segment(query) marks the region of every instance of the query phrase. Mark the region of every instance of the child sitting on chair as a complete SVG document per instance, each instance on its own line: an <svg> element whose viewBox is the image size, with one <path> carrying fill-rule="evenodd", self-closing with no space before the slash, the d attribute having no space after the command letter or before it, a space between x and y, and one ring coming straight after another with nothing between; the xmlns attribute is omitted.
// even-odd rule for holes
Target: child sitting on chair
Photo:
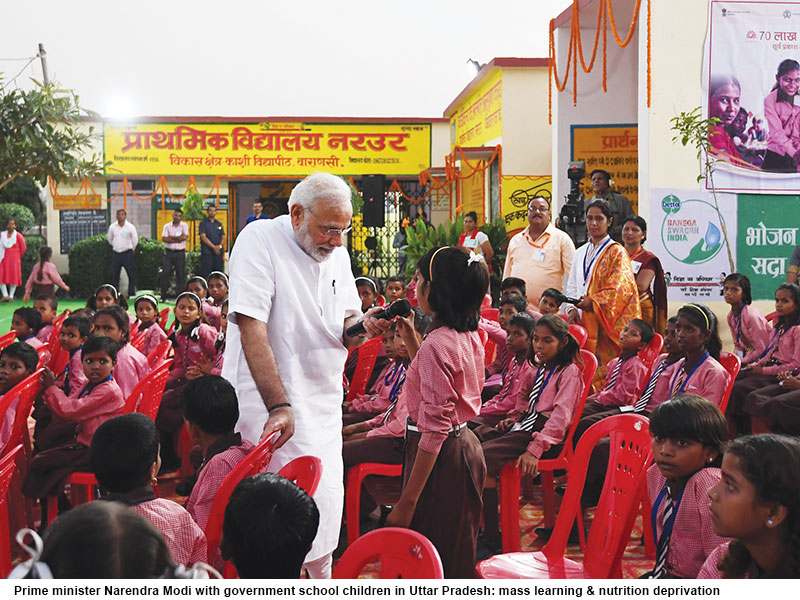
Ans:
<svg viewBox="0 0 800 600"><path fill-rule="evenodd" d="M223 558L232 560L241 579L291 579L300 577L302 565L316 535L319 523L319 512L313 499L302 489L293 482L273 473L262 473L244 479L235 487L225 511L221 548Z"/></svg>
<svg viewBox="0 0 800 600"><path fill-rule="evenodd" d="M66 478L73 472L90 470L89 448L93 434L102 423L120 414L124 406L124 400L121 390L112 377L118 349L117 343L107 336L91 337L83 347L82 355L83 369L89 383L80 390L76 389L68 396L56 386L53 372L46 368L41 377L44 401L53 414L72 423L74 427L61 429L59 435L50 436L46 443L41 438L48 437L46 429L36 440L40 449L31 462L29 472L23 484L23 493L31 499L40 498L44 509L47 496L62 494ZM51 423L48 428L53 427L56 423Z"/></svg>
<svg viewBox="0 0 800 600"><path fill-rule="evenodd" d="M54 329L52 322L58 313L58 300L52 296L40 295L35 298L33 308L40 312L42 319L42 324L35 337L43 343L48 343L51 334Z"/></svg>
<svg viewBox="0 0 800 600"><path fill-rule="evenodd" d="M90 449L90 460L93 471L102 490L104 499L121 502L156 526L164 536L173 558L179 564L191 564L205 561L207 557L207 547L205 535L183 506L173 501L157 497L153 486L157 484L157 475L160 465L158 434L154 423L144 414L132 413L110 419L99 427L92 438Z"/></svg>
<svg viewBox="0 0 800 600"><path fill-rule="evenodd" d="M0 351L0 395L0 399L26 377L34 372L38 363L38 354L31 346L19 342L15 342ZM10 438L16 414L18 400L15 400L6 410L0 429L0 448L4 447Z"/></svg>
<svg viewBox="0 0 800 600"><path fill-rule="evenodd" d="M63 372L56 376L57 384L68 395L74 390L80 390L88 383L82 367L82 348L91 333L91 322L84 318L71 316L63 321L59 339L61 347L68 352L69 358Z"/></svg>
<svg viewBox="0 0 800 600"><path fill-rule="evenodd" d="M243 439L239 433L234 433L234 429L239 417L238 400L233 386L224 378L214 375L210 375L191 380L184 389L181 400L181 406L189 435L193 442L201 447L203 456L198 472L196 481L185 507L200 527L205 529L215 495L226 476L255 447L251 443Z"/></svg>
<svg viewBox="0 0 800 600"><path fill-rule="evenodd" d="M158 302L154 296L147 294L143 294L134 300L134 307L139 323L136 333L140 333L144 330L144 339L139 351L146 357L161 343L167 339L167 334L158 324L159 317L158 308Z"/></svg>
<svg viewBox="0 0 800 600"><path fill-rule="evenodd" d="M41 313L34 308L27 307L23 307L14 311L12 319L11 329L15 331L18 340L31 346L35 349L41 347L44 343L36 338L36 335L41 326L42 321Z"/></svg>
<svg viewBox="0 0 800 600"><path fill-rule="evenodd" d="M494 361L485 368L485 382L482 393L482 400L486 401L496 395L502 387L502 373L508 369L514 359L514 354L507 351L506 341L509 322L513 316L526 311L527 302L523 296L512 294L501 299L498 311L498 318L497 322L482 317L479 322L479 329L485 331L491 341L496 343L496 355Z"/></svg>

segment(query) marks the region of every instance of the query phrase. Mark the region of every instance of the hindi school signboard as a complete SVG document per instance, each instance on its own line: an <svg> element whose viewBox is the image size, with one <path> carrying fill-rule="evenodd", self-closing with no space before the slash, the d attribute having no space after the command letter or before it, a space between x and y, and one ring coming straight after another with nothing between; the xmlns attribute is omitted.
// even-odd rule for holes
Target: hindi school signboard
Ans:
<svg viewBox="0 0 800 600"><path fill-rule="evenodd" d="M626 196L630 201L635 211L638 211L638 128L636 124L622 124L618 125L571 125L571 161L585 161L586 177L581 183L581 187L587 199L594 196L590 178L591 172L596 169L606 170L611 175L613 190Z"/></svg>
<svg viewBox="0 0 800 600"><path fill-rule="evenodd" d="M409 124L253 123L148 123L104 124L104 151L108 174L167 176L273 176L302 177L319 170L341 175L383 174L390 176L415 176L431 166L431 125L424 123Z"/></svg>
<svg viewBox="0 0 800 600"><path fill-rule="evenodd" d="M524 228L528 226L527 209L528 203L533 197L542 196L552 205L552 178L548 175L544 176L530 175L503 175L501 181L502 185L501 212L509 238Z"/></svg>

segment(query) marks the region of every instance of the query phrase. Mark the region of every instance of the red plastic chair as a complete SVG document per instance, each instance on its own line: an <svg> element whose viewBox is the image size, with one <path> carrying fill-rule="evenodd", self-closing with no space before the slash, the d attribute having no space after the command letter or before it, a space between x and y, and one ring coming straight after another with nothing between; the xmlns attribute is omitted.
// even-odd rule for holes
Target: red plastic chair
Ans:
<svg viewBox="0 0 800 600"><path fill-rule="evenodd" d="M322 476L322 462L318 457L310 456L301 456L291 461L282 467L277 474L293 482L305 491L309 495L313 497L316 491Z"/></svg>
<svg viewBox="0 0 800 600"><path fill-rule="evenodd" d="M46 343L36 349L39 359L37 365L37 369L44 367L48 362L50 358L50 354L49 349L50 347L48 343Z"/></svg>
<svg viewBox="0 0 800 600"><path fill-rule="evenodd" d="M136 412L144 414L154 421L158 412L172 361L172 358L165 362L154 369L144 378L138 382L127 398L123 411L124 414Z"/></svg>
<svg viewBox="0 0 800 600"><path fill-rule="evenodd" d="M141 350L145 340L145 336L146 330L144 331L138 331L131 335L129 343L138 350ZM135 331L135 328L138 327L138 320L135 325L131 327L131 331Z"/></svg>
<svg viewBox="0 0 800 600"><path fill-rule="evenodd" d="M157 345L146 357L148 364L153 368L160 362L167 358L172 348L172 343L168 338Z"/></svg>
<svg viewBox="0 0 800 600"><path fill-rule="evenodd" d="M376 560L380 561L379 579L443 579L444 575L442 563L437 550L427 538L418 532L408 529L389 527L372 531L361 537L343 553L333 573L333 579L356 579L366 566Z"/></svg>
<svg viewBox="0 0 800 600"><path fill-rule="evenodd" d="M648 368L648 370L652 370L655 361L660 354L663 346L664 339L660 334L656 333L651 341L643 350L639 352L639 356Z"/></svg>
<svg viewBox="0 0 800 600"><path fill-rule="evenodd" d="M774 325L777 321L778 320L778 316L777 312L768 313L765 317L766 320Z"/></svg>
<svg viewBox="0 0 800 600"><path fill-rule="evenodd" d="M497 322L499 314L499 308L494 308L489 307L481 309L481 317Z"/></svg>
<svg viewBox="0 0 800 600"><path fill-rule="evenodd" d="M580 350L581 358L584 364L581 376L584 384L584 389L577 405L573 420L568 431L561 451L557 457L550 459L541 459L538 466L541 478L543 497L544 521L546 527L552 527L555 519L554 472L557 468L572 471L574 459L572 439L577 428L592 381L598 366L598 361L594 354L586 350ZM503 551L508 552L519 551L521 547L519 524L519 508L521 476L515 461L511 461L502 470L500 480L500 517Z"/></svg>
<svg viewBox="0 0 800 600"><path fill-rule="evenodd" d="M51 358L48 366L53 364L53 363L62 352L67 354L69 354L60 347L60 335L64 320L69 316L70 311L68 310L54 318L52 322L53 330L50 335L47 342L51 351Z"/></svg>
<svg viewBox="0 0 800 600"><path fill-rule="evenodd" d="M387 302L384 296L379 294L376 300L376 305L382 307L386 306Z"/></svg>
<svg viewBox="0 0 800 600"><path fill-rule="evenodd" d="M724 415L726 410L735 381L741 367L741 361L737 355L727 352L721 352L720 359L720 363L730 375L730 380L723 395L719 409Z"/></svg>
<svg viewBox="0 0 800 600"><path fill-rule="evenodd" d="M0 350L1 350L10 345L16 341L16 330L12 330L7 333L0 336Z"/></svg>
<svg viewBox="0 0 800 600"><path fill-rule="evenodd" d="M5 578L12 569L11 537L9 529L9 517L8 494L11 483L16 467L16 461L23 449L22 445L17 445L6 454L3 457L0 462L0 575Z"/></svg>
<svg viewBox="0 0 800 600"><path fill-rule="evenodd" d="M208 548L208 564L214 564L222 535L222 526L224 518L224 512L234 489L242 479L265 471L272 457L274 441L280 436L280 432L276 432L256 446L245 458L238 463L224 479L214 498L205 530Z"/></svg>
<svg viewBox="0 0 800 600"><path fill-rule="evenodd" d="M588 339L588 332L582 325L573 323L569 325L569 330L578 343L580 349L582 349Z"/></svg>
<svg viewBox="0 0 800 600"><path fill-rule="evenodd" d="M381 347L381 337L376 337L368 340L358 348L358 357L356 366L346 400L351 401L356 395L364 393Z"/></svg>
<svg viewBox="0 0 800 600"><path fill-rule="evenodd" d="M345 499L345 515L347 526L348 545L352 545L359 537L360 509L361 492L364 479L368 476L400 477L402 473L402 465L395 465L379 463L361 463L348 470L347 477ZM399 496L390 498L374 498L380 505L393 505L400 497Z"/></svg>
<svg viewBox="0 0 800 600"><path fill-rule="evenodd" d="M34 401L41 389L39 379L43 369L38 369L15 386L0 399L0 417L4 419L11 404L16 400L15 415L8 441L0 454L3 456L18 445L22 445L24 450L24 456L18 455L17 462L19 468L12 484L14 490L15 524L21 526L25 522L29 527L33 527L33 507L32 502L21 494L22 478L27 470L27 466L32 458L31 442L28 427L28 418L31 413Z"/></svg>
<svg viewBox="0 0 800 600"><path fill-rule="evenodd" d="M479 577L487 579L577 579L581 578L604 579L621 577L621 558L632 529L646 481L645 473L652 457L648 420L642 416L628 413L607 418L590 427L579 441L571 468L567 488L551 538L540 552L516 552L495 556L479 563L475 569ZM610 454L605 481L586 546L585 557L582 563L563 557L570 531L580 509L580 497L583 490L589 459L597 442L610 435Z"/></svg>
<svg viewBox="0 0 800 600"><path fill-rule="evenodd" d="M162 309L159 313L158 324L162 329L167 330L167 323L171 310L169 307Z"/></svg>
<svg viewBox="0 0 800 600"><path fill-rule="evenodd" d="M481 308L483 309L491 307L492 303L492 299L491 295L487 293L484 297L482 301Z"/></svg>

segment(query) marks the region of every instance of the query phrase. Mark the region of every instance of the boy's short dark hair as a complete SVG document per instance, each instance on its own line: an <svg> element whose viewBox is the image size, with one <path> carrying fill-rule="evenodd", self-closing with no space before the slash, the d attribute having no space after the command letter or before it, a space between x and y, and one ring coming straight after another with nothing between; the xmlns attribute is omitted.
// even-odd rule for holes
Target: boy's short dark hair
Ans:
<svg viewBox="0 0 800 600"><path fill-rule="evenodd" d="M96 313L95 310L88 307L83 307L71 312L70 317L76 317L85 318L92 322Z"/></svg>
<svg viewBox="0 0 800 600"><path fill-rule="evenodd" d="M265 473L243 479L233 491L225 511L222 546L224 555L232 560L241 578L299 578L302 565L316 535L319 524L319 512L315 502L305 491L291 481L273 473Z"/></svg>
<svg viewBox="0 0 800 600"><path fill-rule="evenodd" d="M654 337L655 333L651 325L639 318L634 318L629 321L629 323L635 325L639 330L641 335L641 339L645 344L649 344Z"/></svg>
<svg viewBox="0 0 800 600"><path fill-rule="evenodd" d="M522 296L515 294L511 295L501 299L499 303L499 307L501 307L509 304L513 305L517 312L520 313L525 312L528 306L526 298Z"/></svg>
<svg viewBox="0 0 800 600"><path fill-rule="evenodd" d="M536 320L533 316L526 312L519 312L509 320L509 326L521 327L529 336L535 326Z"/></svg>
<svg viewBox="0 0 800 600"><path fill-rule="evenodd" d="M405 281L403 277L399 275L395 275L390 277L386 280L386 286L385 284L384 289L389 283L394 282L399 282L405 289Z"/></svg>
<svg viewBox="0 0 800 600"><path fill-rule="evenodd" d="M31 372L35 370L38 364L39 358L37 351L33 347L26 343L22 342L14 342L0 351L0 358L5 357L11 357L19 360L24 364L27 371Z"/></svg>
<svg viewBox="0 0 800 600"><path fill-rule="evenodd" d="M52 309L57 312L58 307L58 303L57 299L53 296L42 294L35 297L33 301L47 301Z"/></svg>
<svg viewBox="0 0 800 600"><path fill-rule="evenodd" d="M119 346L117 342L108 336L94 336L89 338L82 348L82 357L95 352L102 351L106 352L111 358L112 360L116 361Z"/></svg>
<svg viewBox="0 0 800 600"><path fill-rule="evenodd" d="M13 314L15 316L19 316L32 330L37 331L42 327L42 317L40 312L34 308L30 307L22 307L15 310Z"/></svg>
<svg viewBox="0 0 800 600"><path fill-rule="evenodd" d="M149 483L151 466L158 460L159 444L158 432L152 420L141 413L130 413L113 418L102 424L93 435L90 447L90 462L98 482L108 492L123 493Z"/></svg>
<svg viewBox="0 0 800 600"><path fill-rule="evenodd" d="M503 279L500 285L500 292L502 292L509 288L518 288L523 296L526 295L526 284L524 280L520 278L514 277L509 277L504 279Z"/></svg>
<svg viewBox="0 0 800 600"><path fill-rule="evenodd" d="M239 417L238 401L234 387L223 377L216 375L207 375L190 381L184 388L181 399L181 407L185 419L200 428L203 432L216 435L229 433L233 430Z"/></svg>
<svg viewBox="0 0 800 600"><path fill-rule="evenodd" d="M62 327L73 327L77 329L81 337L90 337L92 326L91 320L78 316L68 316L63 322Z"/></svg>

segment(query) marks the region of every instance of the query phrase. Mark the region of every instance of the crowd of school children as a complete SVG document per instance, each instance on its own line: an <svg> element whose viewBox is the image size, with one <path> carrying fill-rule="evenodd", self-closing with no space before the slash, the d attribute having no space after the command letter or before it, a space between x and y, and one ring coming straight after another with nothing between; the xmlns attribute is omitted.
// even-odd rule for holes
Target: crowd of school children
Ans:
<svg viewBox="0 0 800 600"><path fill-rule="evenodd" d="M481 317L490 278L484 260L462 247L434 248L419 260L414 280L356 278L363 311L407 296L415 306L413 314L395 319L386 333L364 392L342 403L344 472L364 462L403 465L402 488L394 507L381 507L362 489L360 514L390 526L409 527L427 536L439 551L447 577L474 577L476 558L499 552L498 485L502 468L515 462L523 476L537 475L540 460L558 456L565 442L575 444L594 423L627 412L648 416L654 461L646 476L656 557L648 577L800 577L800 392L800 287L788 283L778 286L771 323L752 305L748 278L734 273L724 280L724 299L731 307L727 320L742 367L730 391L730 372L720 364L722 348L716 315L703 304L685 304L658 333L642 319L632 319L618 337L619 355L608 363L604 386L585 391L580 345L561 310L566 299L559 290L547 289L535 309L527 301L524 280L503 280L496 319ZM61 323L58 343L70 356L61 374L45 369L34 408L34 455L22 486L23 494L41 503L45 546L13 573L29 577L199 577L207 554L205 531L212 501L224 478L254 446L233 431L239 415L235 389L220 376L227 322L227 276L217 271L207 280L194 276L175 302L173 326L166 328L155 296L141 295L132 302L136 317L127 312L127 300L107 283ZM213 567L230 558L242 577L297 577L320 520L314 501L293 483L268 473L244 480L235 490L225 514L223 542ZM51 339L59 305L52 296L39 295L31 308L16 309L12 323L18 340L0 352L0 391L4 394L35 371L40 359L36 349ZM156 421L138 413L122 414L129 392L153 369L158 351L168 339L174 357ZM157 475L178 468L177 437L184 424L195 447L196 474L182 481L176 490L188 497L185 506L156 496ZM77 471L94 472L105 500L71 508L63 488L68 475ZM583 509L596 505L602 495L609 449L595 446L581 498ZM649 365L642 356L657 334L663 335L663 352ZM359 358L356 348L345 366L345 398ZM13 405L3 417L0 443L6 443L15 417ZM56 496L61 517L48 524L45 507ZM487 340L497 345L494 361L484 361ZM552 530L540 527L535 534L547 540ZM578 421L572 441L566 440L571 423Z"/></svg>

